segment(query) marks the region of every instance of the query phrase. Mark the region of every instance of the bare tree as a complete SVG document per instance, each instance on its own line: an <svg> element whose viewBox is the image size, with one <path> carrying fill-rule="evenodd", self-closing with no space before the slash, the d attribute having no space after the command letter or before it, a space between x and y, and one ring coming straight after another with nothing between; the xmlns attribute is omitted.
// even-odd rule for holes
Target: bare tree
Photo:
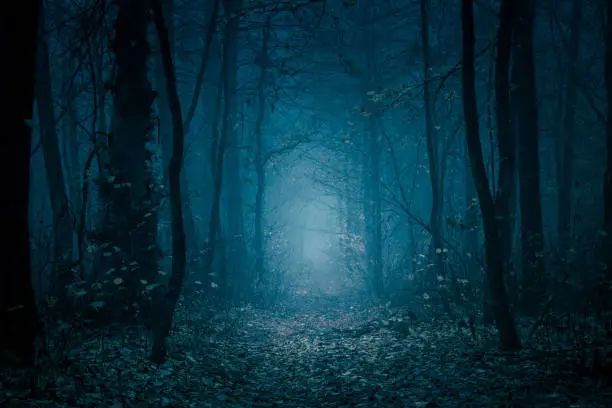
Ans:
<svg viewBox="0 0 612 408"><path fill-rule="evenodd" d="M434 132L433 113L434 109L431 90L431 63L429 39L429 25L428 0L421 0L421 38L423 50L423 96L425 104L425 136L427 143L427 156L429 167L429 177L431 184L431 192L432 196L431 213L429 219L429 224L431 228L431 254L434 260L435 266L435 273L441 276L444 276L444 265L442 261L442 242L441 238L442 204L441 195L443 191L439 174L438 147L438 142Z"/></svg>
<svg viewBox="0 0 612 408"><path fill-rule="evenodd" d="M166 339L171 329L174 310L182 290L186 264L186 244L183 215L183 207L181 201L181 173L183 169L184 141L184 130L181 109L176 82L176 75L171 53L168 32L164 19L162 7L159 0L153 0L152 4L154 20L158 35L162 56L170 112L172 117L173 139L172 154L170 159L169 168L170 197L172 228L172 273L165 296L161 300L155 317L157 321L154 330L155 336L150 358L157 363L163 363L166 358Z"/></svg>
<svg viewBox="0 0 612 408"><path fill-rule="evenodd" d="M57 126L54 108L54 98L52 94L52 80L48 44L44 34L45 22L44 8L42 6L40 20L42 31L38 41L37 62L38 75L35 94L41 131L40 135L45 163L45 170L51 205L54 224L53 233L54 240L53 245L53 276L52 280L59 299L65 306L66 296L66 287L72 281L71 270L73 243L73 230L68 198L62 164Z"/></svg>
<svg viewBox="0 0 612 408"><path fill-rule="evenodd" d="M582 0L572 0L572 14L570 26L570 36L567 49L564 88L565 88L562 126L557 145L557 178L558 182L557 197L558 208L557 221L557 228L559 244L558 252L563 256L566 252L572 235L571 227L572 198L574 171L574 159L573 144L575 140L574 134L576 130L575 109L577 102L578 90L577 69L576 65L579 57L579 49L582 21Z"/></svg>
<svg viewBox="0 0 612 408"><path fill-rule="evenodd" d="M536 95L535 67L533 45L534 15L534 3L530 0L517 0L515 5L516 11L514 40L516 44L513 50L513 79L516 79L514 94L516 98L514 105L517 119L519 159L518 165L519 181L519 200L521 220L522 271L523 283L522 299L520 303L521 308L526 314L533 315L537 313L539 304L544 294L544 260L542 206L540 192L540 170L539 147L538 110Z"/></svg>
<svg viewBox="0 0 612 408"><path fill-rule="evenodd" d="M505 276L507 269L507 261L503 256L504 240L511 239L503 234L508 232L508 213L511 190L514 184L514 146L509 107L509 86L508 82L511 44L514 9L512 0L503 0L500 9L500 24L498 36L495 83L497 103L496 102L499 154L501 159L499 173L499 190L495 198L490 190L483 157L479 131L474 65L475 53L475 33L472 0L462 0L462 14L463 63L462 76L464 115L466 126L466 138L471 170L478 196L484 225L486 261L487 271L486 279L489 292L491 305L499 332L501 347L507 350L519 349L521 344L509 306L505 281Z"/></svg>
<svg viewBox="0 0 612 408"><path fill-rule="evenodd" d="M268 13L262 31L262 45L259 58L260 74L257 87L258 101L258 109L254 132L255 132L255 153L254 158L255 170L257 178L257 187L255 201L255 220L253 248L255 255L255 273L256 281L263 285L266 279L265 274L265 245L264 222L264 205L266 185L266 173L264 157L265 153L263 126L266 108L266 89L269 79L269 45L271 22L272 15Z"/></svg>

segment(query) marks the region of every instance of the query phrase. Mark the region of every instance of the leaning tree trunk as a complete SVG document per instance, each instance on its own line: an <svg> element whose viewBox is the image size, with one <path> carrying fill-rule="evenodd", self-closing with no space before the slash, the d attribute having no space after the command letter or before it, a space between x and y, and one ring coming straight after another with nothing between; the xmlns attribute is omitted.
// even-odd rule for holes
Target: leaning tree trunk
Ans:
<svg viewBox="0 0 612 408"><path fill-rule="evenodd" d="M543 226L540 189L538 110L536 96L535 67L533 45L534 15L533 2L529 0L516 0L515 34L514 65L513 70L516 74L516 103L519 153L519 200L521 219L521 233L523 290L520 305L525 314L534 316L538 311L538 306L544 294L544 278L545 268L543 250Z"/></svg>
<svg viewBox="0 0 612 408"><path fill-rule="evenodd" d="M169 174L168 170L172 151L172 117L169 106L167 91L160 85L158 91L157 103L159 114L159 125L162 150L164 185L169 186ZM203 78L207 67L210 44L215 25L216 17L217 1L215 1L206 33L204 49L200 66L197 75L193 96L188 114L183 123L184 134L185 138L189 132L190 125L195 115L195 111L198 104L200 92L203 84ZM195 257L198 252L197 232L190 201L187 172L181 171L181 187L184 216L184 223L187 246L187 256L188 262ZM174 40L173 1L166 1L163 6L164 15L167 22L169 43L172 51ZM156 71L158 84L163 84L165 80L163 61L160 57Z"/></svg>
<svg viewBox="0 0 612 408"><path fill-rule="evenodd" d="M169 188L169 167L172 151L172 139L173 135L172 126L172 118L170 110L170 105L165 84L164 62L160 50L157 50L159 54L155 59L155 88L157 93L156 102L158 120L157 129L158 133L157 138L157 142L161 147L161 160L163 187L160 186L165 193ZM174 17L173 19L174 0L165 0L162 6L165 21L167 25L168 35L171 51L174 51ZM171 241L171 229L162 228L163 244L159 243L166 249ZM170 211L166 203L160 207L160 217L166 218ZM182 183L183 190L186 185Z"/></svg>
<svg viewBox="0 0 612 408"><path fill-rule="evenodd" d="M0 270L0 365L20 365L31 366L35 360L35 343L40 328L31 278L29 227L29 197L31 130L36 73L35 57L38 37L40 1L26 0L21 2L7 2L0 16L0 49L12 58L10 63L5 64L2 79L3 98L9 101L0 112L0 167L2 174L10 176L0 195L0 227L7 238L1 248L2 267Z"/></svg>
<svg viewBox="0 0 612 408"><path fill-rule="evenodd" d="M172 316L182 290L186 264L186 242L183 221L183 207L181 201L181 173L183 166L184 144L184 133L180 103L177 88L175 71L171 54L167 28L165 24L160 0L153 0L152 5L155 24L158 34L164 68L166 87L172 118L173 132L173 146L169 166L169 176L172 231L172 273L165 296L161 301L155 317L157 321L154 330L154 341L151 352L151 360L159 364L163 363L166 359L166 341L172 325Z"/></svg>
<svg viewBox="0 0 612 408"><path fill-rule="evenodd" d="M514 148L512 127L509 109L509 89L508 82L513 13L513 0L503 0L501 4L496 66L496 83L498 142L498 148L500 157L499 182L499 189L496 200L490 190L482 152L479 131L474 65L475 55L475 33L472 0L462 0L462 28L463 32L462 77L464 115L466 126L466 139L471 169L480 204L484 227L487 274L486 279L492 308L500 338L501 347L506 350L515 350L521 347L513 316L510 311L505 282L505 275L507 267L507 260L503 259L504 240L510 239L503 236L503 232L509 230L501 225L510 221L507 219L512 187L514 183Z"/></svg>

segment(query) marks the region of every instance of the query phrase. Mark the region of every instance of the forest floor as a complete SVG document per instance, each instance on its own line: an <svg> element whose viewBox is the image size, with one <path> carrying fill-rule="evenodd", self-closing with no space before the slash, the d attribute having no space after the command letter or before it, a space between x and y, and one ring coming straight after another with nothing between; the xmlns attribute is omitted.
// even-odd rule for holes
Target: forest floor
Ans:
<svg viewBox="0 0 612 408"><path fill-rule="evenodd" d="M157 366L147 360L148 346L145 333L139 329L126 329L105 334L64 329L63 341L53 341L52 356L37 378L37 393L11 386L6 372L0 387L0 407L13 407L351 407L612 407L612 392L599 383L575 372L572 354L531 346L517 354L502 354L495 347L495 332L480 328L475 340L470 330L453 323L414 321L410 312L400 309L382 312L380 308L354 307L341 309L325 308L290 312L281 310L267 311L250 308L237 308L207 317L208 325L200 325L196 316L178 313L177 329L172 336L170 357L167 363Z"/></svg>

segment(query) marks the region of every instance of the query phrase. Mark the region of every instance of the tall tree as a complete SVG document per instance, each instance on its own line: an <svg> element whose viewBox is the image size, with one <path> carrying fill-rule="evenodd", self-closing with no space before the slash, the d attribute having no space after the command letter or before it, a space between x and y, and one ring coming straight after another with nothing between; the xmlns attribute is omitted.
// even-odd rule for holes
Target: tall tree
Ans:
<svg viewBox="0 0 612 408"><path fill-rule="evenodd" d="M576 130L575 123L578 86L577 75L577 64L579 56L579 49L582 21L582 0L573 0L570 27L569 40L567 45L565 81L564 86L565 91L563 112L562 129L558 136L557 151L557 196L558 212L557 216L558 248L560 259L566 254L572 233L571 228L572 196L574 159L573 149L575 138L574 134Z"/></svg>
<svg viewBox="0 0 612 408"><path fill-rule="evenodd" d="M218 131L219 127L220 115L224 89L227 84L226 78L228 69L231 63L226 56L225 50L228 43L225 43L224 49L215 104L215 119L212 127L213 133L213 138L211 150L211 172L213 179L213 185L210 210L207 243L204 260L204 272L209 276L211 276L217 250L217 243L221 227L221 196L223 185L223 171L225 160L225 155L227 140L224 133Z"/></svg>
<svg viewBox="0 0 612 408"><path fill-rule="evenodd" d="M236 141L236 114L237 62L237 46L240 17L238 13L241 0L223 0L224 11L227 17L224 33L223 54L220 81L217 98L218 105L216 110L219 114L222 107L221 130L217 136L218 122L213 127L213 145L211 149L213 181L212 203L210 210L210 221L204 268L207 274L211 273L219 245L219 240L221 232L221 208L223 187L226 180L227 153L231 143ZM233 189L228 200L233 200L231 208L227 208L229 219L234 215L238 205L240 218L232 220L232 226L228 226L229 232L238 228L242 225L242 203L234 201L241 196L237 190L242 186L228 184ZM219 268L218 278L223 294L227 294L228 277L226 268ZM235 240L244 240L240 233L236 238L232 240L232 244L236 244ZM238 170L230 165L228 171L234 171L238 174ZM234 267L243 259L234 259ZM237 257L243 256L244 252L232 254ZM230 251L236 248L231 245Z"/></svg>
<svg viewBox="0 0 612 408"><path fill-rule="evenodd" d="M604 197L603 255L604 259L605 271L604 276L608 284L603 287L610 287L610 282L612 282L612 186L612 4L608 2L606 8L607 23L605 45L605 84L608 101L607 110L606 135L606 168L603 185ZM606 291L606 299L611 299L609 291Z"/></svg>
<svg viewBox="0 0 612 408"><path fill-rule="evenodd" d="M378 92L381 87L381 74L378 51L380 44L379 33L373 21L380 17L380 7L370 7L364 2L359 11L359 22L362 26L360 42L363 46L362 58L364 69L360 79L362 89L364 114L361 147L361 184L363 199L363 237L367 267L366 284L371 295L378 297L383 295L384 284L383 279L382 228L381 159L383 131L382 124L382 113L378 111L372 94Z"/></svg>
<svg viewBox="0 0 612 408"><path fill-rule="evenodd" d="M109 137L109 172L107 182L111 206L105 225L105 242L114 245L112 254L114 280L121 279L125 284L124 289L114 294L117 299L114 303L126 318L134 315L140 305L145 305L147 300L140 297L140 281L154 282L158 279L157 268L157 201L155 194L157 188L152 171L151 153L146 145L152 136L151 107L155 97L148 75L149 46L147 36L149 17L149 5L147 0L133 0L128 2L117 2L118 12L114 23L115 37L111 45L115 55L116 69L113 86L113 112L111 130Z"/></svg>
<svg viewBox="0 0 612 408"><path fill-rule="evenodd" d="M154 332L154 342L151 352L151 360L157 363L163 363L166 358L166 340L172 326L172 316L182 290L186 264L186 242L183 217L183 207L181 201L181 173L183 169L184 141L184 133L181 109L177 88L175 70L171 53L168 31L164 19L162 7L159 0L153 0L152 4L154 20L158 35L164 68L165 82L172 119L173 134L172 141L172 154L169 165L169 176L172 231L172 273L165 296L160 302L156 315L157 323Z"/></svg>
<svg viewBox="0 0 612 408"><path fill-rule="evenodd" d="M425 117L425 130L430 182L432 191L432 202L429 223L431 234L431 241L430 252L434 265L434 273L440 276L444 276L444 270L442 244L442 232L441 227L443 204L443 188L440 175L438 152L438 140L435 132L433 115L434 109L431 88L431 75L432 69L430 44L429 37L429 7L428 0L420 0L421 20L421 35L423 59L423 90Z"/></svg>
<svg viewBox="0 0 612 408"><path fill-rule="evenodd" d="M534 2L530 0L516 0L515 35L515 46L513 50L513 78L517 79L515 85L517 126L518 134L519 164L518 168L519 180L519 199L521 222L522 263L521 268L523 280L521 307L526 314L532 315L536 313L544 291L544 269L542 208L540 190L539 132L533 43L534 27Z"/></svg>
<svg viewBox="0 0 612 408"><path fill-rule="evenodd" d="M40 329L31 276L29 229L29 192L31 137L31 125L36 78L36 56L41 0L26 0L21 2L8 2L0 16L0 49L11 57L11 63L4 66L5 71L0 93L3 100L10 101L0 112L0 167L7 180L0 195L0 215L2 232L9 238L0 248L3 265L0 269L0 351L0 365L33 365L35 354L35 342Z"/></svg>
<svg viewBox="0 0 612 408"><path fill-rule="evenodd" d="M204 45L191 100L187 114L183 122L184 134L187 138L200 99L201 91L204 81L204 75L208 66L211 44L216 25L219 0L215 0L211 4L210 15L205 32ZM169 186L169 175L168 170L173 146L172 135L172 117L169 107L170 105L166 89L163 85L159 85L157 101L159 115L162 152L163 173L165 186ZM190 201L187 173L181 171L182 199L185 214L184 221L188 260L195 254L199 252L195 222ZM174 4L173 0L168 0L163 3L162 7L167 25L169 43L172 50L174 46ZM164 61L159 57L156 72L156 84L165 84Z"/></svg>
<svg viewBox="0 0 612 408"><path fill-rule="evenodd" d="M509 74L510 54L514 13L513 0L503 0L500 7L495 80L498 145L500 160L498 191L495 197L490 190L480 140L475 79L475 32L472 0L462 0L461 14L462 18L462 68L463 108L466 127L466 138L471 170L478 196L483 222L485 239L486 277L487 288L490 294L489 298L499 333L501 347L509 351L521 348L520 341L509 305L505 280L508 264L503 255L504 240L512 239L504 235L509 229L508 214L512 189L514 185L514 169L515 163L512 124L510 114L509 89Z"/></svg>
<svg viewBox="0 0 612 408"><path fill-rule="evenodd" d="M271 27L271 14L269 13L266 18L262 31L262 45L258 61L260 70L260 77L258 81L257 92L258 97L257 116L255 124L255 147L254 162L257 179L255 203L255 221L253 247L255 254L255 276L256 280L264 283L266 279L265 275L265 245L264 222L264 205L266 185L265 151L266 149L263 130L266 108L266 92L269 79L269 43Z"/></svg>
<svg viewBox="0 0 612 408"><path fill-rule="evenodd" d="M71 269L73 242L73 231L65 180L62 164L57 126L54 108L54 98L52 94L52 81L49 52L46 35L44 35L45 23L44 7L41 7L40 23L42 30L39 36L37 58L37 66L38 72L35 96L41 130L40 135L45 165L45 170L54 224L53 235L53 282L61 303L66 301L66 287L71 281Z"/></svg>
<svg viewBox="0 0 612 408"><path fill-rule="evenodd" d="M227 19L225 34L226 46L223 53L227 53L228 64L226 66L228 70L225 74L222 132L227 144L224 179L226 183L224 198L226 202L224 218L224 231L227 236L225 250L227 262L219 278L220 289L223 295L229 294L231 281L236 282L245 273L246 261L246 246L244 234L244 221L242 191L241 165L239 143L239 125L237 111L238 40L240 27L242 0L223 0L224 11Z"/></svg>
<svg viewBox="0 0 612 408"><path fill-rule="evenodd" d="M62 105L62 109L66 112L66 118L60 138L61 152L71 217L74 225L76 216L80 211L82 196L82 171L79 147L78 132L79 118L78 89L75 82L75 72L77 68L78 56L77 52L79 48L74 46L70 31L60 31L59 34L62 38L62 47L65 55L62 61L62 91L66 96L65 101ZM70 2L59 2L55 6L59 15L64 16L69 14ZM83 20L85 25L91 17L87 15ZM57 21L56 26L62 26L62 22Z"/></svg>

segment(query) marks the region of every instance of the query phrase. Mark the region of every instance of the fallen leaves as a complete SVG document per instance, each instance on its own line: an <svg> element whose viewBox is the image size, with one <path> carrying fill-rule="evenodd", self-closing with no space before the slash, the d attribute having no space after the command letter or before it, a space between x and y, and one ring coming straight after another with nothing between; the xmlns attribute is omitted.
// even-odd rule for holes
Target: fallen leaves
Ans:
<svg viewBox="0 0 612 408"><path fill-rule="evenodd" d="M597 406L594 393L582 395L559 382L557 377L546 373L544 362L527 354L508 355L497 352L494 348L475 348L453 322L416 322L407 310L393 309L388 306L381 308L349 307L319 311L307 310L290 314L247 307L224 310L197 309L191 321L181 320L184 311L177 311L176 329L169 346L169 361L159 367L147 361L147 333L137 328L125 328L115 333L88 333L64 325L61 336L50 344L54 361L70 360L70 366L41 373L47 390L37 400L10 387L0 387L0 405L11 406L7 401L34 401L40 406L66 406L69 401L80 406L183 407L448 407L467 406L571 406L579 401L581 407ZM54 344L71 332L70 347L59 348ZM89 303L95 309L104 308L104 301ZM496 334L483 331L481 337L494 339ZM408 331L398 330L396 326L408 322Z"/></svg>

